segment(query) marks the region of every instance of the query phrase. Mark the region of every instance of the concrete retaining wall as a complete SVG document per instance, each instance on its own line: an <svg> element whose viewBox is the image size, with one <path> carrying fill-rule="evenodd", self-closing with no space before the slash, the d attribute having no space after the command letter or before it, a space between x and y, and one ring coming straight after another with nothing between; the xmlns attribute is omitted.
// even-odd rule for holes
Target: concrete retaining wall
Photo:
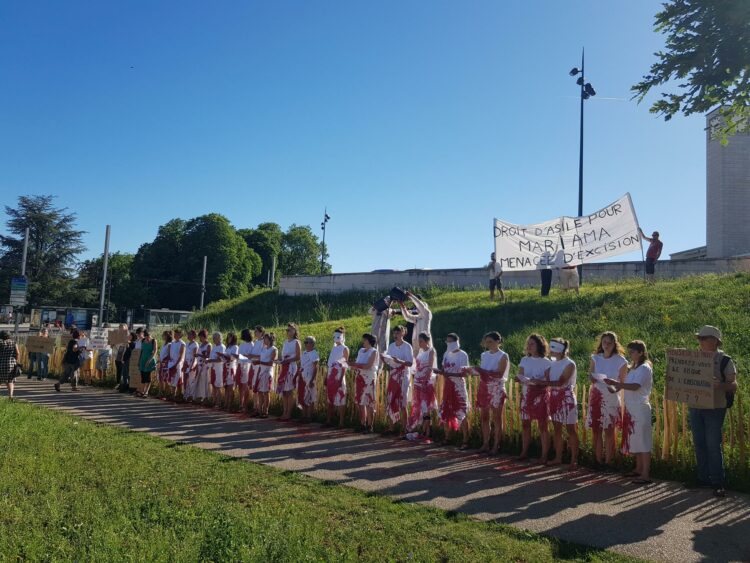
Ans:
<svg viewBox="0 0 750 563"><path fill-rule="evenodd" d="M350 273L334 274L326 276L298 276L282 277L280 284L280 293L288 295L307 295L321 293L338 293L353 290L382 290L397 286L408 288L434 286L466 288L475 287L486 287L488 282L487 271L482 268ZM710 273L750 272L750 258L731 258L729 259L708 259L665 261L657 263L657 277L670 278ZM585 280L616 280L643 276L643 262L610 262L585 265L583 269ZM503 279L505 287L526 287L539 285L541 279L537 270L526 272L509 272L504 274ZM552 279L557 283L557 271Z"/></svg>

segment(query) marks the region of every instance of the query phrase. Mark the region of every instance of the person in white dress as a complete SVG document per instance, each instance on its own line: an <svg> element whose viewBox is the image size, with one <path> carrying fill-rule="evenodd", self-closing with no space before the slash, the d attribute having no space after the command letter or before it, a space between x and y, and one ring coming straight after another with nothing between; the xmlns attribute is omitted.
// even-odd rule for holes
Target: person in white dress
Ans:
<svg viewBox="0 0 750 563"><path fill-rule="evenodd" d="M390 343L385 354L381 354L381 361L389 366L389 371L386 396L386 413L388 420L388 432L395 432L394 425L401 422L401 436L405 435L407 427L407 412L411 375L411 369L414 362L414 355L411 345L403 340L406 333L405 327L398 325L393 330L394 342Z"/></svg>
<svg viewBox="0 0 750 563"><path fill-rule="evenodd" d="M251 391L253 366L251 360L254 346L251 329L246 328L241 331L240 338L238 361L238 373L235 381L239 388L239 407L241 413L246 413L248 406L248 402Z"/></svg>
<svg viewBox="0 0 750 563"><path fill-rule="evenodd" d="M508 356L500 347L503 339L498 331L491 331L483 336L483 345L486 350L482 353L479 367L470 367L469 371L480 378L477 393L476 407L480 409L483 443L478 453L484 453L488 452L492 455L496 455L500 447L503 431L503 411L507 397L505 387L508 377L510 364ZM490 438L494 438L492 449L490 449ZM491 431L494 425L494 433Z"/></svg>
<svg viewBox="0 0 750 563"><path fill-rule="evenodd" d="M186 353L186 345L182 338L183 334L181 329L177 328L173 331L174 337L173 341L169 344L168 373L168 382L171 392L172 398L176 400L183 387L183 369Z"/></svg>
<svg viewBox="0 0 750 563"><path fill-rule="evenodd" d="M547 464L549 450L548 403L549 392L546 384L551 361L547 358L548 346L546 339L538 334L531 334L527 339L525 347L527 353L520 361L516 378L522 386L522 393L520 406L522 426L522 451L518 460L527 460L532 436L532 422L536 420L541 438L541 452L540 463Z"/></svg>
<svg viewBox="0 0 750 563"><path fill-rule="evenodd" d="M628 344L627 349L630 360L630 364L624 380L608 378L603 381L607 384L624 391L624 398L625 410L622 426L622 453L626 455L630 454L635 456L636 464L634 471L625 476L636 478L631 483L643 485L651 483L650 472L651 451L653 446L652 417L650 401L650 396L653 384L653 370L648 354L645 343L636 339Z"/></svg>
<svg viewBox="0 0 750 563"><path fill-rule="evenodd" d="M237 335L233 332L228 332L226 340L227 344L222 357L224 361L224 378L223 382L224 392L224 409L231 412L233 408L235 384L238 376L239 356L239 348Z"/></svg>
<svg viewBox="0 0 750 563"><path fill-rule="evenodd" d="M577 430L578 414L577 402L575 390L577 375L577 366L569 357L570 344L567 340L560 338L554 338L549 341L550 355L553 360L549 370L549 375L547 384L550 388L549 401L549 412L553 425L554 435L553 440L555 451L555 458L548 464L557 465L562 464L563 448L563 427L567 430L568 448L571 453L570 469L575 469L578 465L579 442Z"/></svg>
<svg viewBox="0 0 750 563"><path fill-rule="evenodd" d="M462 440L460 449L464 450L468 448L469 433L468 424L468 415L471 405L466 382L467 373L466 369L469 365L468 355L460 346L460 339L456 333L449 333L446 337L446 350L442 362L442 369L433 370L444 378L443 394L439 409L439 417L445 428L445 442L449 441L453 432L461 430Z"/></svg>
<svg viewBox="0 0 750 563"><path fill-rule="evenodd" d="M254 341L251 354L248 356L251 363L251 367L248 400L253 402L253 410L251 416L255 417L260 415L258 391L258 387L260 368L260 355L265 345L264 341L265 329L260 325L256 325L253 331Z"/></svg>
<svg viewBox="0 0 750 563"><path fill-rule="evenodd" d="M368 332L362 335L362 346L358 352L356 362L349 362L349 368L355 370L355 403L359 406L360 420L360 431L369 433L373 431L374 418L376 402L376 383L379 360L377 349L377 338Z"/></svg>
<svg viewBox="0 0 750 563"><path fill-rule="evenodd" d="M211 364L208 363L212 350L212 345L208 339L208 333L206 329L202 329L198 332L199 344L197 357L196 376L196 380L192 397L195 400L202 402L210 397Z"/></svg>
<svg viewBox="0 0 750 563"><path fill-rule="evenodd" d="M433 314L427 303L410 291L404 293L409 297L417 311L416 314L408 311L403 302L400 305L402 315L406 322L413 323L414 327L412 334L412 347L416 354L419 348L418 335L421 333L431 334L431 325Z"/></svg>
<svg viewBox="0 0 750 563"><path fill-rule="evenodd" d="M276 337L274 333L265 333L263 337L264 346L260 352L259 361L259 371L257 377L257 387L259 418L268 418L270 400L270 393L273 387L273 371L278 355L278 350L275 345Z"/></svg>
<svg viewBox="0 0 750 563"><path fill-rule="evenodd" d="M298 367L301 356L301 344L298 338L298 327L293 323L288 323L286 330L286 339L283 344L281 352L280 371L278 377L276 388L276 393L282 397L282 414L279 420L283 421L290 420L295 401L294 400L294 392L297 383Z"/></svg>
<svg viewBox="0 0 750 563"><path fill-rule="evenodd" d="M333 345L327 361L328 370L325 382L327 403L327 415L324 427L331 426L333 415L337 412L339 421L338 426L343 428L347 394L347 388L345 375L348 368L348 362L350 353L349 349L345 344L345 327L338 327L333 334Z"/></svg>
<svg viewBox="0 0 750 563"><path fill-rule="evenodd" d="M620 395L615 388L604 383L604 378L623 381L627 372L627 361L624 356L624 351L615 332L608 331L600 334L595 352L592 356L589 367L589 376L592 384L589 394L586 425L592 430L596 462L601 464L609 465L613 462L616 448L615 433L617 428L621 423L621 405Z"/></svg>
<svg viewBox="0 0 750 563"><path fill-rule="evenodd" d="M304 350L301 357L300 364L301 375L298 377L297 396L297 401L299 406L302 410L302 417L301 422L306 423L310 422L313 416L318 397L317 390L317 375L320 361L320 357L316 348L316 339L312 336L307 336L304 340Z"/></svg>
<svg viewBox="0 0 750 563"><path fill-rule="evenodd" d="M411 410L409 424L411 430L421 430L421 434L424 439L430 440L432 415L437 412L437 405L435 385L436 379L435 370L437 366L437 354L431 343L431 335L422 332L418 337L419 343L419 351L415 359L416 363L413 380Z"/></svg>
<svg viewBox="0 0 750 563"><path fill-rule="evenodd" d="M185 354L185 360L183 366L183 398L188 401L192 400L195 394L197 375L198 358L199 344L196 342L197 334L195 330L189 330L187 334L187 340Z"/></svg>
<svg viewBox="0 0 750 563"><path fill-rule="evenodd" d="M226 366L224 359L224 354L226 350L221 333L217 331L213 333L211 351L207 361L211 371L210 382L213 389L213 402L214 408L221 408Z"/></svg>

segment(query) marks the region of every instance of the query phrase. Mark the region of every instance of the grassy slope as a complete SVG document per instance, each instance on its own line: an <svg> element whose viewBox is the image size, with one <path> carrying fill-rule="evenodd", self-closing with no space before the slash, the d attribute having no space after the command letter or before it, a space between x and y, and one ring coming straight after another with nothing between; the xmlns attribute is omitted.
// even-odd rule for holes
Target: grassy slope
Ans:
<svg viewBox="0 0 750 563"><path fill-rule="evenodd" d="M381 497L252 464L137 433L93 423L26 404L1 401L0 406L0 515L0 560L153 561L279 561L358 560L471 561L494 560L539 561L562 559L619 561L625 559L611 553L559 542L491 523L480 523L416 505L395 503Z"/></svg>
<svg viewBox="0 0 750 563"><path fill-rule="evenodd" d="M555 291L547 298L541 298L535 289L510 291L508 303L500 306L487 300L487 291L452 291L436 289L422 291L434 311L432 330L437 348L442 355L445 333L456 331L461 337L463 346L476 362L481 351L479 344L483 333L490 330L499 330L505 338L505 348L514 364L520 359L526 335L537 331L547 337L562 336L572 341L572 355L582 371L586 368L597 334L605 330L615 330L624 343L635 338L644 340L649 347L655 364L656 385L661 388L664 374L664 349L671 347L695 347L694 331L704 323L720 326L725 334L725 349L736 358L742 373L749 372L745 338L750 332L750 274L737 274L724 276L702 276L662 282L654 286L646 286L639 280L602 284L587 284L578 298ZM354 336L369 328L370 318L365 314L369 305L380 295L361 293L348 293L337 296L297 297L280 296L270 291L263 291L241 299L214 303L192 320L191 325L230 330L258 323L278 329L287 322L293 321L302 324L302 333L316 335L325 354L330 347L330 334L333 328L343 323ZM349 336L350 345L358 339Z"/></svg>

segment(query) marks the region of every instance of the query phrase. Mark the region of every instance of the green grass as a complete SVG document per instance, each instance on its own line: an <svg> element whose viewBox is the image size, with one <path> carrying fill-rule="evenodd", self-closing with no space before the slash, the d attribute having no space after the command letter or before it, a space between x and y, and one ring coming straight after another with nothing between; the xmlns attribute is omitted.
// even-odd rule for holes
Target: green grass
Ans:
<svg viewBox="0 0 750 563"><path fill-rule="evenodd" d="M434 312L432 331L439 354L443 352L445 334L456 331L473 361L478 361L481 337L486 331L499 330L505 339L504 347L515 365L519 362L527 334L538 332L547 337L561 336L571 341L572 358L578 363L580 371L585 372L597 335L606 330L615 330L624 344L633 339L642 339L647 343L654 362L656 387L662 389L665 368L664 353L668 347L695 347L694 331L705 323L718 326L724 331L724 348L737 362L740 373L747 374L749 369L746 340L750 330L750 274L710 275L662 282L648 287L639 279L610 283L585 284L579 297L555 291L547 298L541 298L537 289L512 290L508 292L508 302L502 305L488 301L486 289L461 291L433 288L421 290ZM243 298L214 303L192 318L189 326L236 330L256 324L272 327L279 333L287 322L299 322L303 334L316 336L322 353L327 353L331 345L331 331L340 324L347 326L350 346L356 346L358 334L370 328L369 305L381 294L356 292L333 295L291 297L264 290ZM747 392L750 385L744 385L743 393Z"/></svg>
<svg viewBox="0 0 750 563"><path fill-rule="evenodd" d="M624 557L535 535L493 523L483 523L420 506L393 502L386 498L319 481L118 428L94 423L24 403L1 401L0 410L0 526L0 560L63 561L407 561L546 561L556 559L591 561L626 561Z"/></svg>

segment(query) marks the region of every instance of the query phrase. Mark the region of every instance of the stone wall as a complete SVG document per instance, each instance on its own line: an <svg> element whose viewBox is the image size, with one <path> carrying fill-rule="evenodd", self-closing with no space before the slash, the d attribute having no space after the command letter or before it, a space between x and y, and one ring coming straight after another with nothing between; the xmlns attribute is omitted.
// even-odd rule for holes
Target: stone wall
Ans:
<svg viewBox="0 0 750 563"><path fill-rule="evenodd" d="M465 288L476 287L486 287L488 282L487 271L482 268L470 268L466 269L422 270L383 272L342 273L325 276L298 276L282 277L280 284L280 293L288 295L307 295L321 293L337 293L353 290L382 290L397 286L408 288L432 286ZM672 278L700 274L713 273L750 272L750 257L744 258L661 261L657 264L657 277ZM590 280L607 280L611 281L643 276L643 262L610 262L585 265L583 269L584 278ZM506 287L526 287L539 285L539 274L536 270L527 272L508 272L502 277ZM556 285L558 276L556 271L553 280Z"/></svg>

